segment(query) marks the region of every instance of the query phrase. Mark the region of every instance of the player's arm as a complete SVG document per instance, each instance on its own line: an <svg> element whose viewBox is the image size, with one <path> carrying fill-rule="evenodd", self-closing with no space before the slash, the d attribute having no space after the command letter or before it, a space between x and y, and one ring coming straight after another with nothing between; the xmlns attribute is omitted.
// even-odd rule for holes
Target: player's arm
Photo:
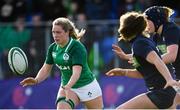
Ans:
<svg viewBox="0 0 180 110"><path fill-rule="evenodd" d="M162 58L165 63L166 64L171 63L175 61L177 57L178 49L179 47L178 46L180 38L179 39L180 33L178 27L176 28L171 28L167 31L165 32L164 36L167 47L167 54L166 52L163 56L162 54Z"/></svg>
<svg viewBox="0 0 180 110"><path fill-rule="evenodd" d="M163 77L164 77L167 82L166 87L168 86L172 86L176 84L176 83L175 79L174 81L168 69L165 64L156 53L155 51L151 51L151 53L150 51L146 58L147 61L155 65L158 70Z"/></svg>
<svg viewBox="0 0 180 110"><path fill-rule="evenodd" d="M111 76L124 76L132 78L143 78L143 76L135 69L125 69L119 68L116 68L112 69L106 73L106 75Z"/></svg>
<svg viewBox="0 0 180 110"><path fill-rule="evenodd" d="M64 86L65 90L67 88L72 88L76 83L79 79L83 68L83 65L86 63L87 59L86 61L87 57L87 53L85 47L78 42L77 41L75 45L74 43L74 48L70 51L72 51L72 66L73 64L72 69L72 75L69 80L68 83Z"/></svg>
<svg viewBox="0 0 180 110"><path fill-rule="evenodd" d="M36 77L37 78L29 77L27 78L20 82L20 83L23 87L32 85L36 85L36 84L41 82L47 78L52 68L52 65L46 64L44 62L44 64L40 70L39 71Z"/></svg>
<svg viewBox="0 0 180 110"><path fill-rule="evenodd" d="M177 44L175 44L167 46L167 53L166 53L162 55L162 59L166 65L167 64L170 63L175 62L176 58L177 58L178 48L179 48Z"/></svg>
<svg viewBox="0 0 180 110"><path fill-rule="evenodd" d="M73 68L73 73L68 83L66 83L68 84L63 87L65 88L70 88L77 82L80 77L82 69L82 66L78 65L74 65Z"/></svg>
<svg viewBox="0 0 180 110"><path fill-rule="evenodd" d="M55 43L52 43L49 47L47 53L45 62L39 71L35 79L35 81L36 79L38 83L39 83L46 79L51 71L53 66L53 64L55 64L52 56L54 45L55 47Z"/></svg>
<svg viewBox="0 0 180 110"><path fill-rule="evenodd" d="M69 81L68 82L65 86L62 86L62 87L64 90L66 96L66 100L69 100L71 96L72 95L70 95L72 91L71 90L72 86L77 82L80 77L82 69L82 66L78 65L75 65L71 68L73 69L73 73Z"/></svg>
<svg viewBox="0 0 180 110"><path fill-rule="evenodd" d="M51 72L52 68L53 65L48 64L44 63L44 65L42 67L39 71L35 79L39 82L38 83L42 82L44 80L48 77L50 72Z"/></svg>

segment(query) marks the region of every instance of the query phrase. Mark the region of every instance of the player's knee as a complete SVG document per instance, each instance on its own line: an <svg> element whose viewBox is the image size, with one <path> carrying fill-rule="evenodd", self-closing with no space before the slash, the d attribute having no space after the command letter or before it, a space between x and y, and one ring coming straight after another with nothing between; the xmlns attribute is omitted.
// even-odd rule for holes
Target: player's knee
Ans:
<svg viewBox="0 0 180 110"><path fill-rule="evenodd" d="M57 109L61 109L70 108L74 109L75 107L75 103L70 99L68 99L67 101L65 97L61 97L56 100ZM68 107L67 108L67 106L68 106Z"/></svg>
<svg viewBox="0 0 180 110"><path fill-rule="evenodd" d="M75 106L74 102L70 99L66 100L66 101L70 106L73 110L75 108Z"/></svg>
<svg viewBox="0 0 180 110"><path fill-rule="evenodd" d="M57 99L55 103L56 105L60 102L65 101L66 98L64 97L61 97L57 98Z"/></svg>

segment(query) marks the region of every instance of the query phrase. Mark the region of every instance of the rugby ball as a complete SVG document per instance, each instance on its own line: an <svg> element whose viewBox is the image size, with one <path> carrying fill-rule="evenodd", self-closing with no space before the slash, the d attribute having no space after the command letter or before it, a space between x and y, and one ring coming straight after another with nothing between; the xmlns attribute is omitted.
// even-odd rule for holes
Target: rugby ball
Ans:
<svg viewBox="0 0 180 110"><path fill-rule="evenodd" d="M17 74L22 75L24 74L28 67L28 61L26 55L23 50L18 47L15 47L11 48L8 54L8 62L10 67L13 72Z"/></svg>

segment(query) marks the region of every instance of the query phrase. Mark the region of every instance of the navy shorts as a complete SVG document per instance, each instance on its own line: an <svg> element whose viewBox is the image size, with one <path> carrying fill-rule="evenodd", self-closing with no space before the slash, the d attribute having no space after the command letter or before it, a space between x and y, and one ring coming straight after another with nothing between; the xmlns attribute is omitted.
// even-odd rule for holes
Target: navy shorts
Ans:
<svg viewBox="0 0 180 110"><path fill-rule="evenodd" d="M154 104L160 109L165 109L169 108L173 105L174 99L176 95L176 91L171 87L168 87L164 89L153 90L149 92L147 92L147 95Z"/></svg>

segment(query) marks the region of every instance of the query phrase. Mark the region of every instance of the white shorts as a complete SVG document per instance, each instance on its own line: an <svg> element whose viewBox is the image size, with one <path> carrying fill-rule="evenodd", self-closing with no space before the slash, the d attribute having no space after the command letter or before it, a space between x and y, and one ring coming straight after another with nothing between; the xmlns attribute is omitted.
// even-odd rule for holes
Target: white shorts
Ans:
<svg viewBox="0 0 180 110"><path fill-rule="evenodd" d="M70 89L75 92L79 98L81 102L88 101L96 98L100 96L102 96L102 92L100 87L99 84L95 78L94 81L93 81L89 84L79 88L74 88L76 89L72 88L74 89Z"/></svg>

